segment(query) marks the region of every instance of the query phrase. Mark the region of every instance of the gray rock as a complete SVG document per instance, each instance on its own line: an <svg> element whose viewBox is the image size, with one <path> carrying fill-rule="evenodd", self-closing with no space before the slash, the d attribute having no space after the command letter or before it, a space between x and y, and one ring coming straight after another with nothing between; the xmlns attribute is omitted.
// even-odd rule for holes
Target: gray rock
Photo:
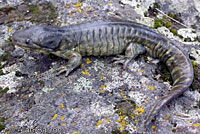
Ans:
<svg viewBox="0 0 200 134"><path fill-rule="evenodd" d="M122 70L120 65L112 65L112 57L103 58L93 57L86 57L82 60L83 65L75 70L66 78L64 75L56 76L55 69L67 63L62 58L51 58L44 55L22 50L23 49L17 48L11 53L15 58L13 63L3 68L7 74L0 77L0 87L4 87L8 86L10 90L7 94L0 94L0 100L4 103L0 103L0 116L7 118L4 123L6 127L1 133L7 132L24 134L29 132L34 133L78 133L85 134L89 133L96 134L112 133L116 132L120 129L131 133L145 133L141 129L143 118L149 110L155 103L157 98L164 95L169 92L170 88L169 81L164 81L155 73L159 62L148 59L148 63L140 57L129 64L127 70ZM49 0L53 5L57 7L58 15L57 20L61 26L79 23L92 20L109 18L114 17L132 20L136 20L146 25L153 26L153 18L144 17L144 12L148 10L149 6L153 6L154 1L130 1L126 0L118 1L105 1L99 0L95 1L89 0L82 2L82 6L75 6L79 1L69 0ZM181 96L174 100L164 107L156 117L156 121L152 123L153 129L151 128L149 133L164 134L162 133L172 134L174 130L178 133L197 133L200 129L194 126L199 122L200 109L193 107L199 105L199 99L200 93L196 90L189 90ZM155 2L160 2L161 10L165 12L171 11L183 14L184 23L188 25L196 24L198 21L194 19L199 11L199 4L194 0L190 2L185 0L177 4L178 1L160 0ZM32 25L30 22L24 21L14 23L9 26L14 31L8 32L8 26L0 26L0 41L5 42L12 33L18 29L21 25L25 27ZM116 108L117 104L125 100L131 100L132 104L136 108L132 110L133 115L120 114L119 109ZM195 46L190 43L191 53L192 57L199 61L199 50L200 46ZM178 39L174 36L166 28L162 28L157 31L164 31L163 34L167 33L171 39ZM29 4L48 2L45 0L33 0ZM14 73L18 70L23 74L21 77L16 77ZM91 63L87 64L87 58L91 59ZM15 3L20 2L16 0L11 2ZM194 20L190 24L188 20ZM179 8L185 6L185 9ZM183 47L189 51L189 48Z"/></svg>

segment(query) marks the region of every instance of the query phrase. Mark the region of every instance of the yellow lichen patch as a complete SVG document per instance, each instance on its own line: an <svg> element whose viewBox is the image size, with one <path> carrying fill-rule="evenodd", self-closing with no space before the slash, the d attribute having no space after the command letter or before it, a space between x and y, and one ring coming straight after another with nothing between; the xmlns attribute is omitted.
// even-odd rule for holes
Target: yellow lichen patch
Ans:
<svg viewBox="0 0 200 134"><path fill-rule="evenodd" d="M91 89L92 92L96 92L95 89Z"/></svg>
<svg viewBox="0 0 200 134"><path fill-rule="evenodd" d="M107 4L110 6L113 4L111 3Z"/></svg>
<svg viewBox="0 0 200 134"><path fill-rule="evenodd" d="M72 124L73 127L76 123L76 122L75 120Z"/></svg>
<svg viewBox="0 0 200 134"><path fill-rule="evenodd" d="M52 124L52 123L51 121L48 125L49 128Z"/></svg>
<svg viewBox="0 0 200 134"><path fill-rule="evenodd" d="M76 7L81 7L82 5L82 3L80 2L76 4Z"/></svg>
<svg viewBox="0 0 200 134"><path fill-rule="evenodd" d="M64 104L61 104L61 108L64 109Z"/></svg>
<svg viewBox="0 0 200 134"><path fill-rule="evenodd" d="M124 93L121 93L122 98L124 95Z"/></svg>
<svg viewBox="0 0 200 134"><path fill-rule="evenodd" d="M81 72L81 73L86 75L90 75L87 69L86 70Z"/></svg>
<svg viewBox="0 0 200 134"><path fill-rule="evenodd" d="M104 93L106 91L101 89L100 92L100 93Z"/></svg>
<svg viewBox="0 0 200 134"><path fill-rule="evenodd" d="M192 123L192 121L189 121L189 123Z"/></svg>
<svg viewBox="0 0 200 134"><path fill-rule="evenodd" d="M70 4L66 4L66 8L70 8L71 7Z"/></svg>
<svg viewBox="0 0 200 134"><path fill-rule="evenodd" d="M9 29L9 32L12 32L13 30L14 29Z"/></svg>
<svg viewBox="0 0 200 134"><path fill-rule="evenodd" d="M74 16L74 15L71 11L69 14L71 17Z"/></svg>
<svg viewBox="0 0 200 134"><path fill-rule="evenodd" d="M79 8L75 10L79 12L81 13L83 11Z"/></svg>
<svg viewBox="0 0 200 134"><path fill-rule="evenodd" d="M120 129L122 132L127 125L128 125L128 121L125 119L125 115L121 115L123 116L120 116L120 119L116 121L120 123Z"/></svg>
<svg viewBox="0 0 200 134"><path fill-rule="evenodd" d="M92 62L88 57L87 60L87 64L90 64Z"/></svg>
<svg viewBox="0 0 200 134"><path fill-rule="evenodd" d="M20 30L24 29L22 28L24 27L20 27Z"/></svg>
<svg viewBox="0 0 200 134"><path fill-rule="evenodd" d="M101 79L104 80L104 76L100 76Z"/></svg>
<svg viewBox="0 0 200 134"><path fill-rule="evenodd" d="M168 113L166 116L166 119L169 119L170 115Z"/></svg>
<svg viewBox="0 0 200 134"><path fill-rule="evenodd" d="M135 120L136 123L141 119L139 118Z"/></svg>
<svg viewBox="0 0 200 134"><path fill-rule="evenodd" d="M67 123L62 123L62 126L65 126L66 124Z"/></svg>
<svg viewBox="0 0 200 134"><path fill-rule="evenodd" d="M140 69L139 72L143 73L145 70Z"/></svg>
<svg viewBox="0 0 200 134"><path fill-rule="evenodd" d="M77 111L79 110L79 107L75 107L74 110Z"/></svg>
<svg viewBox="0 0 200 134"><path fill-rule="evenodd" d="M122 90L120 90L121 94L122 97L126 98L126 96L124 96L124 91Z"/></svg>
<svg viewBox="0 0 200 134"><path fill-rule="evenodd" d="M152 126L152 129L155 130L158 128L156 126Z"/></svg>
<svg viewBox="0 0 200 134"><path fill-rule="evenodd" d="M137 108L136 116L137 115L141 115L144 111L144 110L143 106L141 106Z"/></svg>
<svg viewBox="0 0 200 134"><path fill-rule="evenodd" d="M153 86L147 86L147 89L148 87L151 91L155 89L154 88Z"/></svg>
<svg viewBox="0 0 200 134"><path fill-rule="evenodd" d="M55 114L52 119L52 120L56 119L58 115L56 114Z"/></svg>
<svg viewBox="0 0 200 134"><path fill-rule="evenodd" d="M61 116L61 121L64 121L65 117L63 116Z"/></svg>
<svg viewBox="0 0 200 134"><path fill-rule="evenodd" d="M81 63L81 67L84 67L84 65L85 64Z"/></svg>
<svg viewBox="0 0 200 134"><path fill-rule="evenodd" d="M152 128L154 131L154 133L156 133L157 127L156 126L152 126Z"/></svg>
<svg viewBox="0 0 200 134"><path fill-rule="evenodd" d="M132 121L135 117L135 116L132 112L130 115Z"/></svg>
<svg viewBox="0 0 200 134"><path fill-rule="evenodd" d="M96 127L97 127L103 123L101 122L103 121L99 120L96 125Z"/></svg>
<svg viewBox="0 0 200 134"><path fill-rule="evenodd" d="M106 117L106 123L111 123L111 119L108 117Z"/></svg>
<svg viewBox="0 0 200 134"><path fill-rule="evenodd" d="M76 131L73 131L72 134L76 134Z"/></svg>
<svg viewBox="0 0 200 134"><path fill-rule="evenodd" d="M77 131L77 134L80 134L80 131Z"/></svg>
<svg viewBox="0 0 200 134"><path fill-rule="evenodd" d="M101 89L106 88L106 85L101 85L100 89L101 87Z"/></svg>
<svg viewBox="0 0 200 134"><path fill-rule="evenodd" d="M195 123L197 124L193 124L194 127L200 127L200 123Z"/></svg>

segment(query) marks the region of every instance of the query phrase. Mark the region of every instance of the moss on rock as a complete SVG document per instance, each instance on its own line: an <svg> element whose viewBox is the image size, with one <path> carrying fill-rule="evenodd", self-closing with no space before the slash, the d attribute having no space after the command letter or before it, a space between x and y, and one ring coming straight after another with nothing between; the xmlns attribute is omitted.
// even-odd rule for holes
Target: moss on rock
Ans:
<svg viewBox="0 0 200 134"><path fill-rule="evenodd" d="M194 79L192 85L190 86L193 90L197 90L200 94L200 64L196 63L197 62L192 61L192 63L194 70Z"/></svg>

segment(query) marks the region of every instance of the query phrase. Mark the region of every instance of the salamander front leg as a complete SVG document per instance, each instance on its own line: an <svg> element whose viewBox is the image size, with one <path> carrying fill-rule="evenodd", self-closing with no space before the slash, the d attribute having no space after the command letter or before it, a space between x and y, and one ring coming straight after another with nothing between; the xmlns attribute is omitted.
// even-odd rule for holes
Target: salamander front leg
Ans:
<svg viewBox="0 0 200 134"><path fill-rule="evenodd" d="M68 63L64 66L61 67L56 70L58 71L57 75L59 75L64 72L66 72L65 76L68 76L70 72L71 72L82 63L81 62L82 57L79 53L72 51L69 51L65 52L63 55L62 53L62 57L65 59L68 59Z"/></svg>
<svg viewBox="0 0 200 134"><path fill-rule="evenodd" d="M125 55L118 55L118 57L114 58L113 57L114 64L123 64L123 67L125 70L129 62L140 54L141 54L145 53L146 49L145 51L145 47L140 44L134 43L130 43L128 47L126 48Z"/></svg>

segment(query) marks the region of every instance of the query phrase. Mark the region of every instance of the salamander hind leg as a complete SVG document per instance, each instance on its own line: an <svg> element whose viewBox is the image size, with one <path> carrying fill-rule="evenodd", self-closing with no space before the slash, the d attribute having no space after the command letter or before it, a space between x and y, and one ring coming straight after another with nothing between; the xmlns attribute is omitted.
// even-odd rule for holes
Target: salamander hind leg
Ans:
<svg viewBox="0 0 200 134"><path fill-rule="evenodd" d="M114 58L113 57L114 64L123 64L123 68L126 69L127 66L130 61L139 55L145 53L146 50L145 47L140 44L134 43L130 43L126 49L125 51L125 55L118 55L118 57Z"/></svg>
<svg viewBox="0 0 200 134"><path fill-rule="evenodd" d="M72 51L68 51L64 53L63 52L62 56L64 59L68 59L68 63L65 65L57 69L58 73L56 74L59 75L64 72L66 72L65 75L66 76L68 76L70 72L71 72L82 63L81 62L82 57L79 53Z"/></svg>

